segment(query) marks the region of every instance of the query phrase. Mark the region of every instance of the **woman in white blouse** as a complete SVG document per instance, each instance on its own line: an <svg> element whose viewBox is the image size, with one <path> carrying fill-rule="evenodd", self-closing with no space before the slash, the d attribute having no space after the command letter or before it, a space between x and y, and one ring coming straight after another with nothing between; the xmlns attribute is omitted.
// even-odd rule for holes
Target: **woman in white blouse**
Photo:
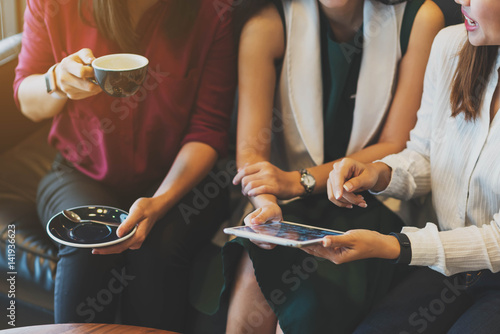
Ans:
<svg viewBox="0 0 500 334"><path fill-rule="evenodd" d="M500 37L500 0L454 0L462 6L466 24L443 29L435 39L426 73L421 108L418 113L418 122L404 151L370 164L364 164L347 158L333 166L328 183L328 196L333 203L344 208L353 205L365 207L365 202L358 192L366 190L403 199L417 197L432 191L439 226L429 222L424 228L404 227L401 234L385 235L369 230L350 230L342 236L326 237L321 245L305 249L308 253L328 259L338 264L366 258L384 258L420 267L415 270L376 307L358 331L374 333L417 332L488 333L497 332L500 327L500 163L500 121L496 115L500 107L499 53Z"/></svg>

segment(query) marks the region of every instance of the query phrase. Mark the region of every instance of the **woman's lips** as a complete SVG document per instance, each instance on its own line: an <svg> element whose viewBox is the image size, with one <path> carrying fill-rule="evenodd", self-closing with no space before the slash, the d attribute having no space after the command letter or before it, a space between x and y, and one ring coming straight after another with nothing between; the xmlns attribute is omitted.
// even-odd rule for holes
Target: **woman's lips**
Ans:
<svg viewBox="0 0 500 334"><path fill-rule="evenodd" d="M466 28L469 32L472 31L476 30L478 26L476 22L469 17L463 8L462 9L462 14L464 15L465 19L465 24Z"/></svg>

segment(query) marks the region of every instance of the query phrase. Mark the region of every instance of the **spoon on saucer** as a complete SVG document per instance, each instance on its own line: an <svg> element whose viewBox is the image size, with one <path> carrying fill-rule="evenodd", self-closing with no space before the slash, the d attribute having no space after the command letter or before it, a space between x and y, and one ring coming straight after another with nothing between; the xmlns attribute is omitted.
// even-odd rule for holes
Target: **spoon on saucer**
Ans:
<svg viewBox="0 0 500 334"><path fill-rule="evenodd" d="M69 220L75 223L94 223L112 226L119 226L120 224L121 223L112 222L108 222L93 220L83 220L79 215L74 212L70 210L63 210L62 212L65 217Z"/></svg>

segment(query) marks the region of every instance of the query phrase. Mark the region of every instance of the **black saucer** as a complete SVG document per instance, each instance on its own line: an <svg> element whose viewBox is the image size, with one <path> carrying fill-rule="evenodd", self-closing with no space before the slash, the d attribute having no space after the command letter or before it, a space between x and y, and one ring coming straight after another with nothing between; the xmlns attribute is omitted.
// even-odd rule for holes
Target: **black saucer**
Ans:
<svg viewBox="0 0 500 334"><path fill-rule="evenodd" d="M50 237L57 242L69 246L83 248L95 248L104 247L119 243L131 237L136 232L137 226L126 235L120 238L116 234L117 227L95 223L74 223L68 219L60 212L51 218L47 226L47 232ZM106 206L82 206L69 209L79 215L82 220L92 220L121 223L127 218L128 213L120 209Z"/></svg>

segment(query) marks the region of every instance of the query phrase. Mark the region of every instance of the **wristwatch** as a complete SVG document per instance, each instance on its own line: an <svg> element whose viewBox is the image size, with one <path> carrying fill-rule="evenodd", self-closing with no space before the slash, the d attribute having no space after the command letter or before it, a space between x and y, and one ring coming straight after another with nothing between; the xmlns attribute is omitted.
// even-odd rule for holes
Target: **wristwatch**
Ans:
<svg viewBox="0 0 500 334"><path fill-rule="evenodd" d="M45 80L47 93L50 94L54 93L57 89L55 74L54 72L55 68L58 64L57 63L52 66L49 69L45 74L44 76Z"/></svg>
<svg viewBox="0 0 500 334"><path fill-rule="evenodd" d="M315 187L316 183L316 181L313 175L309 173L307 169L302 169L299 171L301 175L300 184L304 187L305 191L306 192L302 195L305 196L310 195L313 191Z"/></svg>
<svg viewBox="0 0 500 334"><path fill-rule="evenodd" d="M55 72L55 70L56 66L60 63L57 63L52 66L49 69L44 75L47 93L54 97L59 99L63 99L67 98L67 95L60 90L57 86Z"/></svg>
<svg viewBox="0 0 500 334"><path fill-rule="evenodd" d="M410 264L411 262L412 254L411 247L411 243L407 235L403 233L390 233L390 235L395 236L398 241L400 245L400 254L398 258L394 261L394 263L401 264Z"/></svg>

